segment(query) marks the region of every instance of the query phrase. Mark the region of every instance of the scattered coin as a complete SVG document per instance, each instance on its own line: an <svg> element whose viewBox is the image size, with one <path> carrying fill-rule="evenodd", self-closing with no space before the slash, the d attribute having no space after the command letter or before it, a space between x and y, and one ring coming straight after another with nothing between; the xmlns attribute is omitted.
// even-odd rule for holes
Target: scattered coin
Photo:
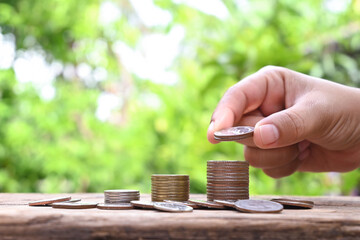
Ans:
<svg viewBox="0 0 360 240"><path fill-rule="evenodd" d="M70 202L56 202L51 205L53 209L54 208L71 209L82 209L97 208L95 207L99 204L97 203L79 202L72 203Z"/></svg>
<svg viewBox="0 0 360 240"><path fill-rule="evenodd" d="M59 198L46 199L34 201L28 203L29 206L44 206L49 205L53 203L60 202L68 201L72 198L70 197L57 197Z"/></svg>
<svg viewBox="0 0 360 240"><path fill-rule="evenodd" d="M192 203L193 203L200 206L214 209L226 209L226 207L218 203L211 201L197 200L193 200L189 199L189 202Z"/></svg>
<svg viewBox="0 0 360 240"><path fill-rule="evenodd" d="M153 174L151 177L151 200L154 202L163 202L164 200L183 201L188 201L189 197L190 188L189 177L188 175L178 174Z"/></svg>
<svg viewBox="0 0 360 240"><path fill-rule="evenodd" d="M164 202L177 203L186 205L193 208L194 209L200 209L205 207L198 205L197 205L188 201L182 201L184 202L178 201L168 200L164 200Z"/></svg>
<svg viewBox="0 0 360 240"><path fill-rule="evenodd" d="M65 202L80 202L82 200L80 199L71 199L67 201Z"/></svg>
<svg viewBox="0 0 360 240"><path fill-rule="evenodd" d="M235 202L237 201L227 200L229 201L223 200L214 200L214 202L220 204L224 206L235 208Z"/></svg>
<svg viewBox="0 0 360 240"><path fill-rule="evenodd" d="M154 209L154 202L148 201L131 201L131 205L138 208L149 209Z"/></svg>
<svg viewBox="0 0 360 240"><path fill-rule="evenodd" d="M101 203L97 205L98 210L99 209L106 210L120 210L133 209L133 205L129 203L125 203L109 204Z"/></svg>
<svg viewBox="0 0 360 240"><path fill-rule="evenodd" d="M238 127L233 127L225 129L218 131L215 132L214 135L215 140L220 141L235 141L247 138L253 136L254 128L255 127L245 126L236 126Z"/></svg>
<svg viewBox="0 0 360 240"><path fill-rule="evenodd" d="M82 200L80 199L71 199L67 201L63 201L63 202L68 203L80 202ZM51 206L53 204L47 204L47 206Z"/></svg>
<svg viewBox="0 0 360 240"><path fill-rule="evenodd" d="M272 199L270 200L281 204L282 204L285 209L312 209L314 206L314 202L310 201L300 200L290 199L286 199L280 198L278 199Z"/></svg>
<svg viewBox="0 0 360 240"><path fill-rule="evenodd" d="M162 211L173 212L192 212L193 210L193 208L188 206L184 204L177 203L163 202L155 202L154 204L154 208Z"/></svg>
<svg viewBox="0 0 360 240"><path fill-rule="evenodd" d="M242 212L253 213L278 213L282 211L283 210L283 206L279 203L271 201L263 200L239 200L235 202L235 208L238 210Z"/></svg>

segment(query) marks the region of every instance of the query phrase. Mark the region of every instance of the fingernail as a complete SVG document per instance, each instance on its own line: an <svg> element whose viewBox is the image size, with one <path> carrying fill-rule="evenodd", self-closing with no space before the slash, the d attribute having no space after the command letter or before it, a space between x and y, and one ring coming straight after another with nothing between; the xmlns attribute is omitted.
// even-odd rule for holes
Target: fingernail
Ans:
<svg viewBox="0 0 360 240"><path fill-rule="evenodd" d="M208 126L208 131L212 131L214 127L214 121L211 121L209 127Z"/></svg>
<svg viewBox="0 0 360 240"><path fill-rule="evenodd" d="M299 143L298 142L298 147L299 153L301 153L305 151L310 145L311 143L308 141L305 140L303 141Z"/></svg>
<svg viewBox="0 0 360 240"><path fill-rule="evenodd" d="M272 124L268 124L266 125L260 126L259 131L260 129L260 134L261 140L264 145L268 145L271 144L275 142L279 139L279 132L277 128L273 125Z"/></svg>

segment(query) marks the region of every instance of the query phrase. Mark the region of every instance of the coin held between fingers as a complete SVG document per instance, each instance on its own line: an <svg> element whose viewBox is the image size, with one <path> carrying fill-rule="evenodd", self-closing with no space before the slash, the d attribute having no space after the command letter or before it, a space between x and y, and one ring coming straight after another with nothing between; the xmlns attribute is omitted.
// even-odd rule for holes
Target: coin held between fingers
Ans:
<svg viewBox="0 0 360 240"><path fill-rule="evenodd" d="M253 136L254 131L254 127L248 126L235 126L237 127L233 127L224 129L214 132L214 139L218 141L236 141L248 138Z"/></svg>

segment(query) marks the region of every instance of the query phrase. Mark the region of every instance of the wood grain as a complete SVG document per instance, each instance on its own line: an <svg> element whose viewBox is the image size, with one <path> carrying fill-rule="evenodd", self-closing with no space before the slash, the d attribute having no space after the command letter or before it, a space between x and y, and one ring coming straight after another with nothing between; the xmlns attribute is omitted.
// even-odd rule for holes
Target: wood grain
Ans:
<svg viewBox="0 0 360 240"><path fill-rule="evenodd" d="M191 213L175 213L159 212L155 210L108 210L90 209L78 210L54 209L47 207L29 207L26 203L39 199L70 195L74 198L80 198L87 202L92 201L103 202L103 194L0 194L0 239L120 239L360 239L360 197L295 197L304 200L311 200L315 202L315 208L308 210L285 210L280 214L251 214L241 213L235 210L195 210ZM205 199L205 195L191 195L192 199ZM279 196L259 196L258 199L271 199ZM149 200L149 195L142 195L141 200ZM290 196L281 196L288 198L295 198Z"/></svg>

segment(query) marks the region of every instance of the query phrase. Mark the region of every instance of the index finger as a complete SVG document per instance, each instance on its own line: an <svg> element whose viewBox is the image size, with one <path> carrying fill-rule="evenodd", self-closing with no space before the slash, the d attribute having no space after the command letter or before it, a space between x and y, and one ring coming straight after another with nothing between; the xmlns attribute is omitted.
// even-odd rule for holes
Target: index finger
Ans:
<svg viewBox="0 0 360 240"><path fill-rule="evenodd" d="M220 101L212 116L210 125L207 134L208 140L212 143L217 143L213 136L215 131L216 131L233 126L240 121L243 115L256 109L258 109L266 116L274 112L282 110L284 107L284 73L283 68L275 67L265 67L259 71L245 78L230 88L229 88Z"/></svg>

